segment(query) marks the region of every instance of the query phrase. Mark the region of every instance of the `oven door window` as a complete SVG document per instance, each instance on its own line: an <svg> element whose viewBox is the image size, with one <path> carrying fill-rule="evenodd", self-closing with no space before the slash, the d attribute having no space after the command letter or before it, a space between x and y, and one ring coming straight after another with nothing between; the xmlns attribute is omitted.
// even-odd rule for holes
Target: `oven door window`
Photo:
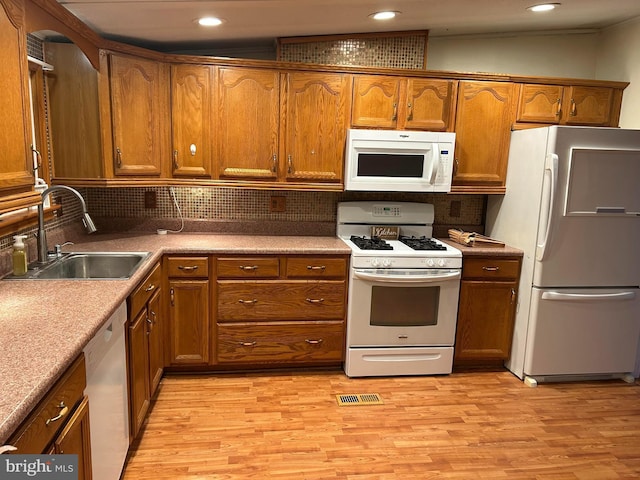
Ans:
<svg viewBox="0 0 640 480"><path fill-rule="evenodd" d="M440 290L440 286L408 287L390 287L373 285L371 293L371 302L370 325L375 326L399 327L412 326L432 326L437 325Z"/></svg>
<svg viewBox="0 0 640 480"><path fill-rule="evenodd" d="M371 153L359 153L358 158L357 177L389 177L412 178L423 178L425 158L424 154L393 154Z"/></svg>

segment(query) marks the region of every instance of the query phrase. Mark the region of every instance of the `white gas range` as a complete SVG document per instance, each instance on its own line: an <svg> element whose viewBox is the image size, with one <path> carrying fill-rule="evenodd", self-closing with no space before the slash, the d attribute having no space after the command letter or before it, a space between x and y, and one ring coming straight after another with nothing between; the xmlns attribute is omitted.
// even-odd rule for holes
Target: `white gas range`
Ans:
<svg viewBox="0 0 640 480"><path fill-rule="evenodd" d="M345 371L348 376L376 376L442 374L450 373L452 368L462 257L460 251L431 237L434 214L433 205L409 202L343 202L338 205L337 235L352 249L347 319L347 349L345 361ZM399 240L383 240L371 234L376 232L391 233L399 229Z"/></svg>

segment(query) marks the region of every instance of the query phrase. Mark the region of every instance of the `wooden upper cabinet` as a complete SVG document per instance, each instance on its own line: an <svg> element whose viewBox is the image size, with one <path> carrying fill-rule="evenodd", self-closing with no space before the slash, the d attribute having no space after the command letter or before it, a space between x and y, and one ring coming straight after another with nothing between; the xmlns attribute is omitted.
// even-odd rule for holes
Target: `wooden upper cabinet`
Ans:
<svg viewBox="0 0 640 480"><path fill-rule="evenodd" d="M403 128L413 130L446 131L452 130L455 111L457 88L457 81L449 80L410 78L406 80L407 86L406 93L406 111L403 116L404 120Z"/></svg>
<svg viewBox="0 0 640 480"><path fill-rule="evenodd" d="M515 118L516 96L516 85L508 82L478 81L460 81L455 126L456 138L454 174L452 192L504 193L506 178L510 137L510 127Z"/></svg>
<svg viewBox="0 0 640 480"><path fill-rule="evenodd" d="M283 110L286 127L283 140L286 165L286 180L290 182L330 182L342 185L346 134L349 123L351 88L351 78L348 74L309 72L292 72L285 75L286 99Z"/></svg>
<svg viewBox="0 0 640 480"><path fill-rule="evenodd" d="M98 73L80 48L72 43L64 43L44 42L46 61L54 66L54 71L47 75L48 93L47 97L51 144L56 178L104 178L104 170L101 160L102 152L98 84Z"/></svg>
<svg viewBox="0 0 640 480"><path fill-rule="evenodd" d="M385 128L396 128L398 121L398 111L400 99L400 87L401 81L398 77L354 75L353 88L353 101L351 126L356 127Z"/></svg>
<svg viewBox="0 0 640 480"><path fill-rule="evenodd" d="M128 56L110 55L110 85L114 167L114 175L126 175L159 176L162 172L162 159L167 157L167 136L169 113L168 70L167 65L151 60Z"/></svg>
<svg viewBox="0 0 640 480"><path fill-rule="evenodd" d="M213 67L187 64L171 65L171 116L172 138L172 176L199 177L211 177L212 173L213 149L211 138L213 134L212 115Z"/></svg>
<svg viewBox="0 0 640 480"><path fill-rule="evenodd" d="M23 27L24 13L21 1L4 0L0 5L0 62L2 69L0 76L0 112L2 112L2 128L0 128L0 171L0 196L4 196L31 191L34 181L31 147L30 119L28 81L29 76L26 47L26 34Z"/></svg>
<svg viewBox="0 0 640 480"><path fill-rule="evenodd" d="M279 74L277 70L234 67L218 67L217 80L216 125L215 133L218 155L218 174L221 179L238 179L275 180L278 176L279 116Z"/></svg>
<svg viewBox="0 0 640 480"><path fill-rule="evenodd" d="M614 96L614 89L605 87L570 86L565 88L565 96L563 109L564 113L562 122L571 125L580 125L607 126L611 124L611 120L612 104Z"/></svg>
<svg viewBox="0 0 640 480"><path fill-rule="evenodd" d="M454 111L457 82L452 80L429 79L366 75L354 75L352 116L351 125L357 127L406 129L440 131L450 130Z"/></svg>
<svg viewBox="0 0 640 480"><path fill-rule="evenodd" d="M616 94L615 88L594 86L569 86L530 84L521 84L520 87L517 122L530 123L578 125L597 126L617 126L621 97L621 93Z"/></svg>
<svg viewBox="0 0 640 480"><path fill-rule="evenodd" d="M555 124L559 123L562 110L563 87L555 85L546 85L524 84L520 85L518 110L517 119L518 122L525 122Z"/></svg>

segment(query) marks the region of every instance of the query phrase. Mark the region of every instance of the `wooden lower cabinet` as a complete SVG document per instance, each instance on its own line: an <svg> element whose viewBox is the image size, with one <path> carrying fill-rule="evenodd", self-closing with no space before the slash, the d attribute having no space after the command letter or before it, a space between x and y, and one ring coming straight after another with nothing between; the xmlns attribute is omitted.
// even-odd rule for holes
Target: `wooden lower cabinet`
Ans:
<svg viewBox="0 0 640 480"><path fill-rule="evenodd" d="M459 304L454 360L456 366L469 365L500 364L510 356L517 301L518 286L521 264L521 257L507 257L482 257L464 258Z"/></svg>
<svg viewBox="0 0 640 480"><path fill-rule="evenodd" d="M343 357L344 337L344 325L342 321L298 321L294 322L273 322L251 323L218 324L218 334L217 351L218 361L222 363L240 363L247 364L283 362L288 364L299 362L341 362Z"/></svg>
<svg viewBox="0 0 640 480"><path fill-rule="evenodd" d="M51 453L58 454L74 454L78 455L78 467L77 476L78 480L91 480L92 474L89 409L88 397L85 396L81 403L54 442Z"/></svg>
<svg viewBox="0 0 640 480"><path fill-rule="evenodd" d="M86 386L86 368L83 354L82 353L48 392L43 399L27 417L6 443L17 447L16 454L78 454L78 480L92 480L90 427L89 422L89 408L88 397L84 396L83 392Z"/></svg>
<svg viewBox="0 0 640 480"><path fill-rule="evenodd" d="M340 365L344 355L344 336L348 256L291 256L235 257L221 257L216 259L217 272L216 293L217 302L216 315L216 358L219 365L259 366L298 365Z"/></svg>
<svg viewBox="0 0 640 480"><path fill-rule="evenodd" d="M160 265L156 265L128 298L129 323L126 334L129 394L130 439L135 439L143 424L151 402L159 384L164 369L163 334L163 327L161 305L161 270Z"/></svg>
<svg viewBox="0 0 640 480"><path fill-rule="evenodd" d="M168 352L168 366L197 366L208 365L211 359L210 354L210 287L208 261L208 257L170 256L165 258L165 268L168 279L168 319L169 319L167 340Z"/></svg>

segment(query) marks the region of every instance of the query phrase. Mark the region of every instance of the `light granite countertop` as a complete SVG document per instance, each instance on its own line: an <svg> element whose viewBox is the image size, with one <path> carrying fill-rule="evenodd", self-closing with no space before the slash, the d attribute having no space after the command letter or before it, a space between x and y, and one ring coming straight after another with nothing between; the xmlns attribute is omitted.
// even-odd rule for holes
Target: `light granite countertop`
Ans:
<svg viewBox="0 0 640 480"><path fill-rule="evenodd" d="M83 349L92 337L149 271L152 265L165 254L346 254L350 254L350 248L337 237L297 236L268 236L201 234L184 234L98 235L84 237L83 242L65 248L65 251L148 251L153 253L129 280L0 280L0 441L0 445L5 441L43 397Z"/></svg>

